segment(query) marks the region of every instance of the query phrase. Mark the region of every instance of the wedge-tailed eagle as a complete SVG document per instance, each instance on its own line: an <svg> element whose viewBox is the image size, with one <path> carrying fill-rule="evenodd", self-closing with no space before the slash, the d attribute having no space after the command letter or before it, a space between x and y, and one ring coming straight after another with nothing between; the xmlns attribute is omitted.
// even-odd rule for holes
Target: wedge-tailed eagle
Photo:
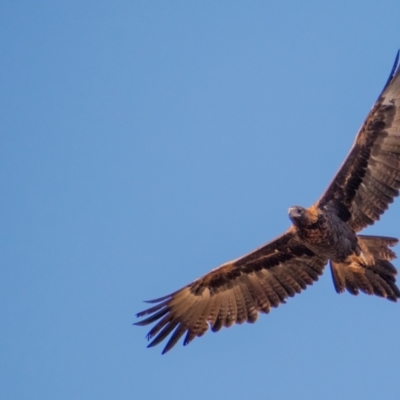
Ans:
<svg viewBox="0 0 400 400"><path fill-rule="evenodd" d="M287 231L269 243L242 257L222 265L177 291L166 296L150 301L153 306L137 314L137 317L148 316L135 324L140 326L155 323L146 337L152 340L148 347L155 346L171 334L163 352L170 350L185 333L184 345L190 343L195 337L203 335L210 327L215 332L234 323L255 322L260 312L266 313L312 284L323 273L325 265L329 262L335 289L339 294L345 290L356 296L360 291L395 301L400 297L400 291L396 283L396 270L391 261L396 255L390 248L398 242L397 238L359 235L359 231L378 220L399 193L400 185L400 73L398 53L386 84L359 131L350 152L334 178L321 198L309 208L298 206L291 207L288 211L292 224Z"/></svg>

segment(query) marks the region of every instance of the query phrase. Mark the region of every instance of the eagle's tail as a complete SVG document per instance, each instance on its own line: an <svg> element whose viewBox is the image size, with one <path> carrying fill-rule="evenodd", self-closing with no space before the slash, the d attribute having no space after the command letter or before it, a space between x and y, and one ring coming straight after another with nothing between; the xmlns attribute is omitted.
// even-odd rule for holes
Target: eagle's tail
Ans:
<svg viewBox="0 0 400 400"><path fill-rule="evenodd" d="M360 290L365 293L372 295L374 294L388 299L394 301L400 298L400 291L396 284L396 280L397 270L390 261L397 256L389 247L393 246L398 243L398 239L387 237L358 235L358 240L362 253L358 256L354 255L349 257L346 262L340 263L330 262L332 276L335 288L338 293L342 293L346 289L352 294L357 295Z"/></svg>

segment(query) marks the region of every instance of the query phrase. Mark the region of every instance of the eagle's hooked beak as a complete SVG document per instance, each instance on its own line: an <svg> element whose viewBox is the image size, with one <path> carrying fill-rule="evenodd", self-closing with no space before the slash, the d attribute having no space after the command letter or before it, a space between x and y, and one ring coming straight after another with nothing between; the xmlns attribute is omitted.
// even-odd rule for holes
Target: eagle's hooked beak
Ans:
<svg viewBox="0 0 400 400"><path fill-rule="evenodd" d="M295 206L294 207L290 207L288 210L288 214L290 219L292 220L301 217L303 213L303 209L301 207Z"/></svg>

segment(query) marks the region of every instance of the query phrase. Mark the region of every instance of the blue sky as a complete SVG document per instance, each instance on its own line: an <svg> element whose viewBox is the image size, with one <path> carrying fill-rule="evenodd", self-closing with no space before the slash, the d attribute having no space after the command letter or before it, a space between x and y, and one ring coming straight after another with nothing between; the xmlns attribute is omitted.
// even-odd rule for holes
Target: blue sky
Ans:
<svg viewBox="0 0 400 400"><path fill-rule="evenodd" d="M287 208L295 204L309 206L321 195L348 152L357 131L384 84L400 44L399 1L182 2L115 1L3 2L0 6L0 124L1 240L0 313L3 324L0 334L0 384L3 399L221 399L278 399L399 398L400 305L374 297L335 294L328 269L319 282L252 325L233 326L216 334L208 333L185 348L179 344L165 356L160 355L162 348L146 349L145 328L131 326L146 300L168 294L229 259L235 258L274 238L288 227ZM400 237L399 200L368 233Z"/></svg>

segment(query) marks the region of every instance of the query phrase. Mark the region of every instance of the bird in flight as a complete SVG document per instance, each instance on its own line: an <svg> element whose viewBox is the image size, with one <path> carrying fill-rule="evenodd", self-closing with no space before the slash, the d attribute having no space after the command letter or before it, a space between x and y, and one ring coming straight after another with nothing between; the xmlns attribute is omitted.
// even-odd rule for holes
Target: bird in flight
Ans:
<svg viewBox="0 0 400 400"><path fill-rule="evenodd" d="M148 316L135 324L141 326L155 323L147 335L148 340L153 339L148 347L157 345L171 334L162 354L168 352L185 333L183 344L187 345L196 337L202 336L209 328L215 333L222 328L246 322L255 323L259 313L268 313L272 307L277 307L287 299L304 290L321 276L325 266L329 261L334 287L339 294L346 290L356 296L360 291L370 295L376 295L396 302L400 295L400 291L396 283L397 270L390 261L397 255L389 248L397 244L398 239L389 237L358 235L359 231L377 221L399 193L400 185L400 72L398 52L387 82L360 129L350 152L327 189L316 203L308 208L297 206L289 207L288 214L292 224L288 230L270 242L248 254L222 265L182 288L166 296L149 301L153 306L137 314L137 318Z"/></svg>

